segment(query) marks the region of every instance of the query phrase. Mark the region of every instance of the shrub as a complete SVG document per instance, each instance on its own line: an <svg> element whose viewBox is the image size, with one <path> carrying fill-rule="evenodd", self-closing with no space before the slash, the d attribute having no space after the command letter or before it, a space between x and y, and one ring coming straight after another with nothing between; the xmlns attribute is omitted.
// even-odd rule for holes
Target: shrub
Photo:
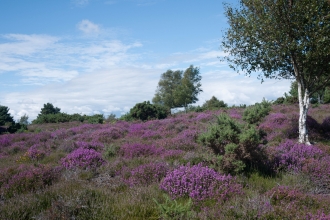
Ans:
<svg viewBox="0 0 330 220"><path fill-rule="evenodd" d="M269 102L265 100L264 100L260 103L256 103L255 105L251 106L248 107L244 110L242 119L247 122L251 124L254 124L259 122L267 115L268 115L271 109L271 102Z"/></svg>
<svg viewBox="0 0 330 220"><path fill-rule="evenodd" d="M214 96L213 95L211 99L206 101L203 105L202 108L208 110L212 110L221 108L229 106L224 102L225 101L219 100Z"/></svg>
<svg viewBox="0 0 330 220"><path fill-rule="evenodd" d="M93 124L103 124L104 118L103 114L94 114L96 115L88 116L84 116L85 119L88 123Z"/></svg>
<svg viewBox="0 0 330 220"><path fill-rule="evenodd" d="M117 146L113 144L109 144L111 145L107 145L105 148L104 152L104 156L109 159L116 156L120 148L120 147Z"/></svg>
<svg viewBox="0 0 330 220"><path fill-rule="evenodd" d="M207 132L199 135L198 140L203 144L211 148L218 156L221 168L226 172L231 173L236 173L240 172L244 170L246 166L255 165L259 166L263 161L263 154L262 149L258 146L261 144L262 136L259 130L257 130L254 126L241 124L228 116L227 114L222 114L217 117L217 123L210 126Z"/></svg>
<svg viewBox="0 0 330 220"><path fill-rule="evenodd" d="M160 188L168 193L174 199L180 197L189 197L196 201L201 201L207 199L216 199L219 201L224 201L236 194L242 194L242 189L241 185L236 183L234 178L229 175L222 175L207 167L202 166L202 164L195 165L191 167L189 164L186 166L182 166L178 168L167 174L160 184Z"/></svg>
<svg viewBox="0 0 330 220"><path fill-rule="evenodd" d="M31 122L34 124L55 123L60 123L78 121L82 122L86 121L91 124L102 124L104 120L104 118L102 114L97 114L90 116L77 114L77 113L71 115L66 113L55 113L53 114L39 114L37 118Z"/></svg>
<svg viewBox="0 0 330 220"><path fill-rule="evenodd" d="M132 169L131 170L127 172L128 168L124 168L122 172L124 174L123 177L125 182L131 186L138 185L148 185L155 182L159 182L162 178L166 176L166 175L169 170L169 166L164 163L155 163L151 162L153 163L144 164Z"/></svg>
<svg viewBox="0 0 330 220"><path fill-rule="evenodd" d="M73 169L77 168L86 169L94 169L104 164L105 162L102 158L102 154L98 152L93 149L87 149L80 147L66 156L65 158L62 158L61 162L62 166L68 169Z"/></svg>
<svg viewBox="0 0 330 220"><path fill-rule="evenodd" d="M187 203L181 204L183 203L179 203L175 200L172 200L171 198L166 195L164 195L165 201L164 203L161 203L154 199L155 203L156 203L162 219L166 220L167 219L173 220L190 219L192 216L191 207L192 209L192 201L190 198Z"/></svg>
<svg viewBox="0 0 330 220"><path fill-rule="evenodd" d="M137 103L130 111L130 116L134 119L136 119L144 121L152 119L162 119L166 118L169 113L169 111L166 107L159 105L155 105L151 104L148 100L146 103L146 101L142 103Z"/></svg>

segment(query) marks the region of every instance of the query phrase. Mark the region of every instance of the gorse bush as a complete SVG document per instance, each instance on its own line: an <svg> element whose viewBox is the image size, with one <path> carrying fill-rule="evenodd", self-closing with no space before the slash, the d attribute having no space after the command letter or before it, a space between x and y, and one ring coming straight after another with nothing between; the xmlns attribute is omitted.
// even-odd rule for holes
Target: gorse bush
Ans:
<svg viewBox="0 0 330 220"><path fill-rule="evenodd" d="M102 154L98 152L93 149L88 149L81 147L68 154L65 158L64 157L61 161L62 166L68 169L73 169L77 168L86 169L94 169L104 164L105 162L102 158Z"/></svg>
<svg viewBox="0 0 330 220"><path fill-rule="evenodd" d="M269 102L265 100L264 100L260 103L256 103L255 105L247 107L243 113L243 115L242 119L247 122L251 124L255 124L259 122L267 115L268 115L271 109L271 102Z"/></svg>
<svg viewBox="0 0 330 220"><path fill-rule="evenodd" d="M222 175L211 169L200 164L192 166L192 168L189 164L186 166L181 166L178 168L167 174L160 184L160 188L169 194L172 198L185 197L189 197L196 201L201 201L207 199L215 199L221 202L225 201L232 196L238 194L242 194L242 189L241 185L235 182L235 178L229 175Z"/></svg>
<svg viewBox="0 0 330 220"><path fill-rule="evenodd" d="M231 118L226 114L222 114L217 117L217 122L209 127L207 132L199 135L199 142L209 147L218 155L220 166L225 172L232 173L238 173L244 170L248 166L253 164L259 166L263 161L263 151L259 146L262 142L262 133L253 126L252 125L242 124Z"/></svg>

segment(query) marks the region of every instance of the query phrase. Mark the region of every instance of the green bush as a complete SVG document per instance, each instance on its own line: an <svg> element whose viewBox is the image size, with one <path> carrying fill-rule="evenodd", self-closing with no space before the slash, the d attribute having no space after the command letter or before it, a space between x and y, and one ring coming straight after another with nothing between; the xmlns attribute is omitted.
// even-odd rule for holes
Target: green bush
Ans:
<svg viewBox="0 0 330 220"><path fill-rule="evenodd" d="M0 126L6 125L6 123L14 123L13 117L9 114L9 108L5 106L1 106L0 104Z"/></svg>
<svg viewBox="0 0 330 220"><path fill-rule="evenodd" d="M190 219L192 216L192 210L191 212L192 206L192 200L189 198L187 203L179 203L175 200L172 200L169 196L165 195L164 196L165 200L164 203L160 203L155 199L153 199L156 204L160 213L161 219L165 219L164 220L168 219L172 220L179 219L177 220L184 219Z"/></svg>
<svg viewBox="0 0 330 220"><path fill-rule="evenodd" d="M164 106L151 104L149 101L145 101L141 103L137 103L130 111L129 116L127 115L126 117L140 120L144 121L152 119L162 119L166 118L169 113L169 110L165 107Z"/></svg>
<svg viewBox="0 0 330 220"><path fill-rule="evenodd" d="M280 97L276 99L273 103L273 104L278 105L279 104L283 104L285 102L285 98L284 97Z"/></svg>
<svg viewBox="0 0 330 220"><path fill-rule="evenodd" d="M264 99L261 103L257 103L254 105L248 107L244 110L242 119L247 122L251 124L255 124L259 122L267 115L268 115L271 109L271 102L269 102L265 100Z"/></svg>
<svg viewBox="0 0 330 220"><path fill-rule="evenodd" d="M262 136L261 131L257 130L255 126L248 124L242 124L229 117L227 114L222 114L217 117L217 122L209 127L207 132L202 134L198 137L198 141L203 144L212 149L215 154L217 154L218 162L222 170L228 173L238 173L244 170L251 165L258 166L262 164L258 164L263 156L263 152L259 146L262 142Z"/></svg>
<svg viewBox="0 0 330 220"><path fill-rule="evenodd" d="M211 99L206 101L203 105L202 108L206 110L212 110L221 108L229 106L224 102L225 101L219 100L214 96L213 95Z"/></svg>
<svg viewBox="0 0 330 220"><path fill-rule="evenodd" d="M103 114L94 114L96 115L88 116L85 115L84 118L88 123L93 124L102 124L104 120L104 118Z"/></svg>
<svg viewBox="0 0 330 220"><path fill-rule="evenodd" d="M62 123L67 122L78 121L82 122L87 121L88 123L95 124L99 123L102 124L104 119L103 115L101 114L91 115L93 116L81 115L76 113L71 115L72 114L62 113L59 113L55 114L43 114L42 116L40 113L36 119L32 121L32 124L36 124L53 123Z"/></svg>

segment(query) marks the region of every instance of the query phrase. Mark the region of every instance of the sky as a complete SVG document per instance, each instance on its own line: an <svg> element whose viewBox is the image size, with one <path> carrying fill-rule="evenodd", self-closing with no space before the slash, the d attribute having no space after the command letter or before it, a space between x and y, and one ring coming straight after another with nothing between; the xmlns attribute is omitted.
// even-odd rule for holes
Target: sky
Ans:
<svg viewBox="0 0 330 220"><path fill-rule="evenodd" d="M29 120L35 119L45 103L51 103L65 113L96 114L115 114L119 116L126 113L137 103L152 100L162 73L168 70L184 70L191 65L199 68L203 93L198 96L199 100L193 105L200 105L214 96L230 105L253 104L263 99L274 100L289 90L290 81L266 79L262 84L255 73L248 77L229 68L228 64L219 60L224 54L220 47L222 37L228 26L222 1L209 0L47 0L0 0L0 105L7 106L16 121L25 114L29 116ZM233 0L226 3L234 5L238 2Z"/></svg>

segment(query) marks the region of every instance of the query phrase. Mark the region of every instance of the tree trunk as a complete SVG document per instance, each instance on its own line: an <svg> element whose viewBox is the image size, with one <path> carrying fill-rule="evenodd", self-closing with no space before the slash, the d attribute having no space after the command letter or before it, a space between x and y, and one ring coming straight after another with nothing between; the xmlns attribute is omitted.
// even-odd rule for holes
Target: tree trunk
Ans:
<svg viewBox="0 0 330 220"><path fill-rule="evenodd" d="M307 88L298 80L297 79L298 89L299 109L299 143L302 143L310 145L306 123L310 100L309 99L309 92Z"/></svg>

